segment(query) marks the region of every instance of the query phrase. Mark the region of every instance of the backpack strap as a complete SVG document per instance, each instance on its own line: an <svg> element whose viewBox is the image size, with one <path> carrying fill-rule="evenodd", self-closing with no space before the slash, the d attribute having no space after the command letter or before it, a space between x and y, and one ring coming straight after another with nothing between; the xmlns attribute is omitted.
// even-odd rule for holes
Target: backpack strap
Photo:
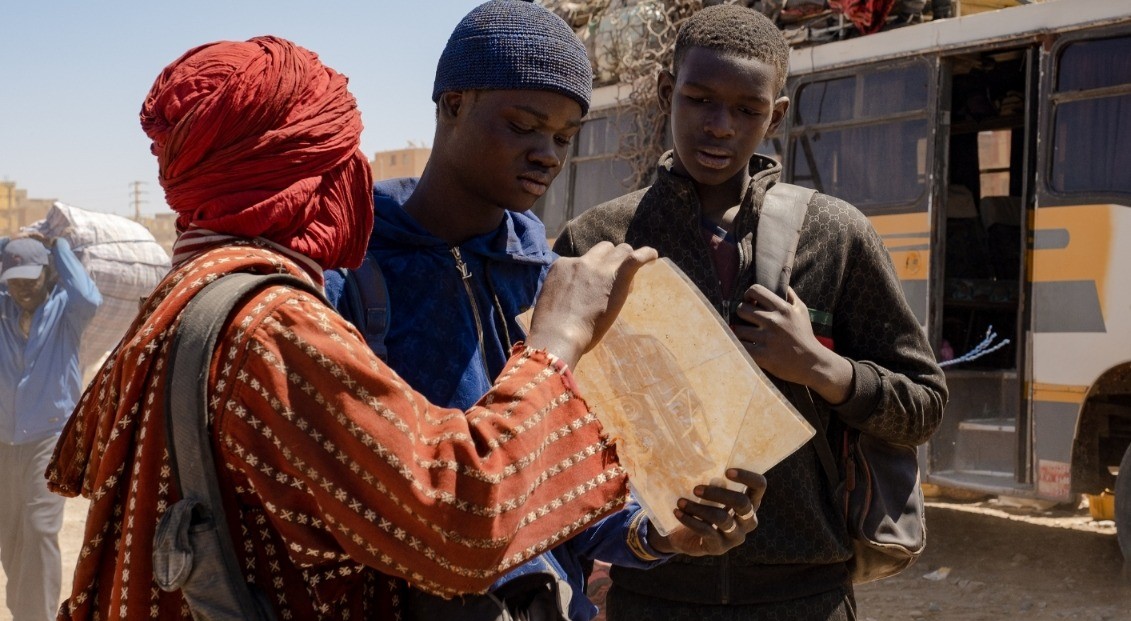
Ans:
<svg viewBox="0 0 1131 621"><path fill-rule="evenodd" d="M767 190L763 202L758 227L755 251L755 261L756 281L785 299L794 262L797 245L809 202L816 191L792 184L777 182Z"/></svg>
<svg viewBox="0 0 1131 621"><path fill-rule="evenodd" d="M786 183L777 182L768 189L764 198L758 225L755 252L755 265L756 281L786 299L802 225L808 209L808 205L816 191L812 189ZM809 423L817 430L812 442L826 475L833 489L838 485L840 478L834 456L827 437L827 426L818 413L809 391L806 387L787 382L788 389L792 394L792 401Z"/></svg>
<svg viewBox="0 0 1131 621"><path fill-rule="evenodd" d="M820 461L831 490L836 490L841 480L837 463L837 459L834 455L828 439L828 426L821 418L812 399L812 393L803 385L788 383L788 387L793 397L792 401L803 416L817 431L811 441Z"/></svg>
<svg viewBox="0 0 1131 621"><path fill-rule="evenodd" d="M389 328L389 297L387 284L381 268L376 259L370 252L366 252L363 262L357 269L341 271L344 282L342 287L341 298L337 305L340 312L361 332L370 348L382 360L387 359L387 349L385 342Z"/></svg>
<svg viewBox="0 0 1131 621"><path fill-rule="evenodd" d="M194 521L207 523L215 532L216 550L207 549L220 559L199 558L194 561L199 571L189 574L186 579L199 581L192 585L180 585L192 607L195 602L193 596L205 592L209 619L271 619L273 615L264 595L246 582L227 524L212 445L211 422L207 412L210 363L215 346L233 308L253 292L271 285L285 285L304 290L325 300L313 285L288 274L263 275L236 273L224 276L207 286L186 305L173 341L165 400L167 446L172 470L182 498L189 501Z"/></svg>

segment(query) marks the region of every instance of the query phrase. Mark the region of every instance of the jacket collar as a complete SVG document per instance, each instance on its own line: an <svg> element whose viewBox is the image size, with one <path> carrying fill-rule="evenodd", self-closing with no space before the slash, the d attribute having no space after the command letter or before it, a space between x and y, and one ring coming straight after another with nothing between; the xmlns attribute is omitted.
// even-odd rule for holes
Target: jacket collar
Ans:
<svg viewBox="0 0 1131 621"><path fill-rule="evenodd" d="M660 157L657 167L657 178L654 186L660 190L662 195L675 196L683 210L680 215L690 218L698 218L701 210L693 180L679 174L673 170L674 152L669 150ZM750 180L744 192L741 203L740 212L747 216L756 210L760 210L761 199L771 183L780 179L781 164L771 158L756 153L749 161Z"/></svg>

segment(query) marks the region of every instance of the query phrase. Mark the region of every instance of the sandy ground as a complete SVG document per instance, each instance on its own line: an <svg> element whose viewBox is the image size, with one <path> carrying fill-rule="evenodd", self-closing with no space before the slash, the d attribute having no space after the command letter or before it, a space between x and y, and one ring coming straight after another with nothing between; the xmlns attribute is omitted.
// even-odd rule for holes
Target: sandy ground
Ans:
<svg viewBox="0 0 1131 621"><path fill-rule="evenodd" d="M1085 508L1055 508L1048 510L1013 507L997 500L964 503L933 499L928 505L929 546L920 561L898 577L859 587L857 596L861 621L916 620L996 621L1018 619L1038 621L1072 619L1091 621L1131 620L1131 582L1121 578L1122 563L1111 522L1093 521ZM62 538L64 565L64 592L69 591L69 582L81 541L86 500L68 500ZM12 620L4 601L4 591L0 587L0 621ZM7 582L0 573L0 584Z"/></svg>

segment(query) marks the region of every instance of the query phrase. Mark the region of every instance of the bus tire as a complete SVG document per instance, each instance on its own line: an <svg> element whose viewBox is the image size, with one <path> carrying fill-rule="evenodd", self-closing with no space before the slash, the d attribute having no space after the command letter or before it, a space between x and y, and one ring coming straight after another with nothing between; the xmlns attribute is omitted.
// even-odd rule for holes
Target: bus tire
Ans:
<svg viewBox="0 0 1131 621"><path fill-rule="evenodd" d="M1117 537L1125 562L1125 567L1131 568L1131 446L1130 444L1123 455L1115 485L1115 518L1117 530Z"/></svg>

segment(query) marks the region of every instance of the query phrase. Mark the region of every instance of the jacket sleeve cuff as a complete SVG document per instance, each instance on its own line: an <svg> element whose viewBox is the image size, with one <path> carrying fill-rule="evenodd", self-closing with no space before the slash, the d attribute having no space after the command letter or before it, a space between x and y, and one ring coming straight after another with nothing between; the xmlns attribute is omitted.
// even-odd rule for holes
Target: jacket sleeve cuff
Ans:
<svg viewBox="0 0 1131 621"><path fill-rule="evenodd" d="M651 524L642 508L631 519L626 533L628 547L638 559L647 563L658 563L672 558L675 554L665 554L654 549L648 541L651 528Z"/></svg>
<svg viewBox="0 0 1131 621"><path fill-rule="evenodd" d="M529 353L544 356L546 364L560 375L565 386L569 390L575 395L581 394L570 368L569 365L555 355L545 350L540 350L528 348L523 341L520 341L512 347L512 356Z"/></svg>
<svg viewBox="0 0 1131 621"><path fill-rule="evenodd" d="M843 421L854 426L861 423L871 416L879 407L882 396L882 380L879 372L871 363L849 360L853 367L853 385L850 397L842 404L830 407L836 412Z"/></svg>

